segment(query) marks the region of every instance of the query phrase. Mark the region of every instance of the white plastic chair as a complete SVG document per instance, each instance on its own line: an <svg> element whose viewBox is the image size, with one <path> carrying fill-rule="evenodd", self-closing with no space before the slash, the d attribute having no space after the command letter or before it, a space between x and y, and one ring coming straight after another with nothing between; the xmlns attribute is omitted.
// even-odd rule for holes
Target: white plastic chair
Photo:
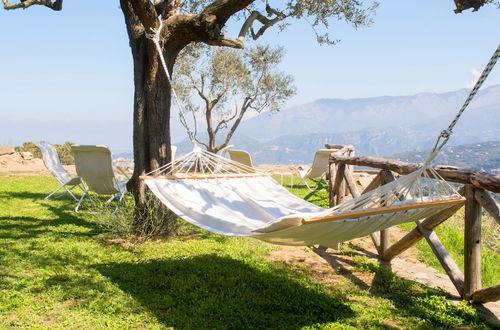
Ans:
<svg viewBox="0 0 500 330"><path fill-rule="evenodd" d="M111 152L106 146L90 145L73 145L72 150L75 160L76 171L83 180L85 188L84 193L80 199L75 209L77 213L85 197L90 197L89 192L92 191L98 194L107 195L112 195L108 202L117 200L116 212L124 198L126 191L126 184L129 180L118 180L113 169Z"/></svg>
<svg viewBox="0 0 500 330"><path fill-rule="evenodd" d="M71 176L63 166L58 155L56 150L54 146L48 142L44 141L40 141L34 143L40 150L44 164L49 172L59 181L61 185L51 193L45 197L45 200L50 200L50 198L60 190L64 188L66 190L62 193L54 198L59 198L63 196L67 193L74 199L78 202L78 199L72 192L73 189L78 186L83 192L84 190L81 185L82 182L80 177L76 176Z"/></svg>

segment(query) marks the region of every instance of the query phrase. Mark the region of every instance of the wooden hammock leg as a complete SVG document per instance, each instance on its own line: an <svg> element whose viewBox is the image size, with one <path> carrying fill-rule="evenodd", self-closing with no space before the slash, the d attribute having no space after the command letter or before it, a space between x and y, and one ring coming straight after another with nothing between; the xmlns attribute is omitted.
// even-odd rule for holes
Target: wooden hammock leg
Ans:
<svg viewBox="0 0 500 330"><path fill-rule="evenodd" d="M457 290L460 296L463 297L464 289L464 276L458 267L445 248L437 235L434 231L425 229L422 224L422 221L417 221L418 229L424 237L439 261L441 265L444 269Z"/></svg>
<svg viewBox="0 0 500 330"><path fill-rule="evenodd" d="M464 271L465 277L464 296L466 299L470 299L474 291L481 289L481 253L480 249L481 235L481 208L475 197L476 189L471 185L466 185L465 191L466 197L465 211L464 246Z"/></svg>

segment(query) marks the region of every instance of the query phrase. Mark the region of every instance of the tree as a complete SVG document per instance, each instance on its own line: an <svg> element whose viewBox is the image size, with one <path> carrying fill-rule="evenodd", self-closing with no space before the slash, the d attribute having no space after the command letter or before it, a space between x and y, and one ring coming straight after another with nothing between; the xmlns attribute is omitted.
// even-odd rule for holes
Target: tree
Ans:
<svg viewBox="0 0 500 330"><path fill-rule="evenodd" d="M292 77L276 70L277 65L281 62L284 52L282 47L256 46L242 52L233 49L223 48L215 48L198 45L186 48L179 61L174 72L176 78L174 85L184 109L195 114L202 108L205 119L208 139L206 143L197 138L197 142L205 146L208 151L215 153L227 146L248 110L260 112L265 109L273 111L278 111L283 102L295 93L295 89L292 85ZM221 144L216 144L216 135L226 131L226 135Z"/></svg>
<svg viewBox="0 0 500 330"><path fill-rule="evenodd" d="M128 186L136 201L135 226L142 225L142 207L146 202L145 184L138 177L169 162L171 158L170 149L170 114L171 92L169 83L159 64L158 54L153 44L146 36L162 28L159 36L163 54L170 74L180 51L192 42L200 42L212 46L221 46L235 48L244 48L245 39L249 36L254 40L259 38L269 27L279 24L282 29L292 19L307 19L315 29L321 27L327 28L332 19L342 20L356 27L369 24L374 10L378 4L371 2L367 7L357 0L298 0L272 1L280 8L272 8L270 0L215 0L211 2L205 0L120 0L120 7L124 16L132 54L134 70L134 117L133 141L135 166L133 175ZM24 9L34 5L41 5L56 11L62 10L64 0L21 0L12 4L7 0L2 0L5 9ZM224 28L231 17L241 18L243 22L238 38L230 38L224 34ZM317 36L319 43L335 43L326 32L321 35L318 31ZM482 3L490 2L487 0L476 0ZM460 0L462 4L472 0ZM261 24L257 30L257 23ZM467 4L461 9L467 8Z"/></svg>

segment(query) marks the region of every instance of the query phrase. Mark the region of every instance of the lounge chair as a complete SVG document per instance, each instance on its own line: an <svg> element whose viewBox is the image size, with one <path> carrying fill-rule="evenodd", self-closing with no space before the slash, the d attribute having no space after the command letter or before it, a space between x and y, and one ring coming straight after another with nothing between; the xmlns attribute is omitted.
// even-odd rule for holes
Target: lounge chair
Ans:
<svg viewBox="0 0 500 330"><path fill-rule="evenodd" d="M229 149L226 151L229 155L230 159L236 162L240 163L244 165L242 168L250 169L254 169L254 168L250 154L246 151L242 150L235 150Z"/></svg>
<svg viewBox="0 0 500 330"><path fill-rule="evenodd" d="M329 149L320 149L315 153L312 165L309 169L304 170L300 168L295 168L300 178L299 184L304 183L309 190L314 191L307 183L306 179L317 179L319 180L315 189L317 189L322 181L326 183L326 173L328 169L330 154L335 153L342 155L354 155L354 147L351 145L328 145Z"/></svg>
<svg viewBox="0 0 500 330"><path fill-rule="evenodd" d="M85 190L76 207L74 212L78 212L81 204L86 196L90 198L89 191L104 195L112 195L108 202L117 200L116 212L124 198L126 191L126 184L128 180L119 180L115 175L112 164L112 158L110 150L106 146L86 145L73 145L72 150L75 160L76 170L79 176L83 179Z"/></svg>
<svg viewBox="0 0 500 330"><path fill-rule="evenodd" d="M321 149L316 152L311 167L307 169L295 168L299 176L299 184L304 183L309 190L312 191L314 190L308 184L306 179L319 179L315 189L317 189L322 181L326 183L326 172L328 168L330 154L336 150L334 149Z"/></svg>
<svg viewBox="0 0 500 330"><path fill-rule="evenodd" d="M80 186L82 182L80 177L76 176L71 176L67 171L62 165L60 159L54 146L47 142L43 141L35 142L35 144L40 150L44 164L49 172L59 181L61 185L51 193L45 197L45 200L48 200L55 194L60 190L64 188L66 190L62 193L54 198L58 198L61 197L67 193L74 199L78 202L78 199L72 192L73 189L78 186L83 192L85 190Z"/></svg>

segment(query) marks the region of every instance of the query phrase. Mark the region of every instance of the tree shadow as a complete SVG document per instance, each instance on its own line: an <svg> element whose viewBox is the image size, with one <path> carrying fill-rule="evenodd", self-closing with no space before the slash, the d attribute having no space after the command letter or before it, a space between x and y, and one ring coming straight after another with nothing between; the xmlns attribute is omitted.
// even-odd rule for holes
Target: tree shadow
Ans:
<svg viewBox="0 0 500 330"><path fill-rule="evenodd" d="M151 311L165 326L177 328L282 328L295 329L320 323L334 322L343 319L352 317L356 314L343 302L346 298L339 294L321 292L317 285L302 283L293 279L289 274L274 269L263 271L239 260L213 255L203 255L186 259L168 260L158 260L147 263L110 263L95 266L99 272L113 281L125 292L131 295Z"/></svg>
<svg viewBox="0 0 500 330"><path fill-rule="evenodd" d="M85 219L86 218L73 212L73 208L75 201L70 197L65 204L58 203L56 204L51 201L47 201L43 199L46 194L41 194L25 192L18 192L16 193L0 194L21 199L31 198L36 200L38 204L53 214L53 216L38 218L26 216L4 216L0 217L0 238L9 239L34 238L39 237L48 232L56 232L60 235L73 236L91 236L102 232L98 225ZM71 225L85 228L89 230L84 232L72 231L61 231L58 227L66 226Z"/></svg>
<svg viewBox="0 0 500 330"><path fill-rule="evenodd" d="M329 263L336 272L350 280L355 285L362 290L368 290L370 295L392 301L394 307L394 313L406 318L411 317L419 317L425 321L424 328L454 328L459 325L475 325L481 322L477 315L453 302L460 298L443 290L427 287L415 281L405 279L393 274L390 262L382 262L371 259L372 253L361 248L348 253L349 256L358 255L360 259L347 259L343 256L343 252L329 252L322 249L313 248L314 252ZM373 273L373 278L370 286L355 274L356 272ZM346 265L353 267L349 270Z"/></svg>

